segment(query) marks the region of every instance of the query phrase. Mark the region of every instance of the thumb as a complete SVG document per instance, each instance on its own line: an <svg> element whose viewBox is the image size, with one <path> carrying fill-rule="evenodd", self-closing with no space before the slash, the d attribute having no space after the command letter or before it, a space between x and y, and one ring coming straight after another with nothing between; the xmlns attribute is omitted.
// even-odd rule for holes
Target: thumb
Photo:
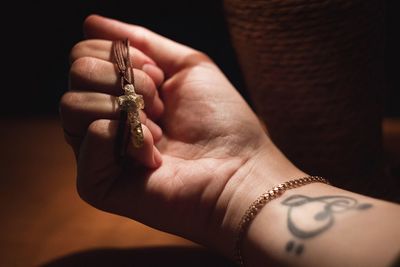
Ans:
<svg viewBox="0 0 400 267"><path fill-rule="evenodd" d="M202 56L200 52L186 46L173 41L151 31L143 27L129 24L96 15L90 15L85 20L83 28L87 38L98 38L112 40L116 40L128 38L130 41L131 45L140 50L152 58L165 73L169 77L171 76L191 63L190 58Z"/></svg>

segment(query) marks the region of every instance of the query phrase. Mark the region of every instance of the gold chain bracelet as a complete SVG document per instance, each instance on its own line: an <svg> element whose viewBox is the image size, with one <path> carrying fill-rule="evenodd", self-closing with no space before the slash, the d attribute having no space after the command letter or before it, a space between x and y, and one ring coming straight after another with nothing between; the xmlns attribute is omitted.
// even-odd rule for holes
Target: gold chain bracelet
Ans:
<svg viewBox="0 0 400 267"><path fill-rule="evenodd" d="M237 235L234 254L237 262L240 266L244 266L244 263L241 251L242 244L244 236L250 224L260 210L262 208L268 203L272 200L282 195L286 190L295 188L312 183L317 182L328 184L330 183L327 180L319 176L309 176L301 178L292 180L280 184L267 191L257 198L249 207L241 219L237 229Z"/></svg>

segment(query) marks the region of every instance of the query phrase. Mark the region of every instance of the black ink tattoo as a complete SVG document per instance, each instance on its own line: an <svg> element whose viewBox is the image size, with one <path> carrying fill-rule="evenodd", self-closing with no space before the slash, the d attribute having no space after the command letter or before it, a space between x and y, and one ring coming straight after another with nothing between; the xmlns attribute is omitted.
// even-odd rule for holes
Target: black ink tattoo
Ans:
<svg viewBox="0 0 400 267"><path fill-rule="evenodd" d="M302 195L294 195L284 200L282 204L289 207L288 211L287 222L288 228L292 235L300 240L304 240L315 237L326 231L332 227L335 221L334 215L337 213L342 213L351 210L365 210L371 208L372 204L365 203L359 204L358 201L353 198L344 196L326 196L313 198ZM300 256L304 251L304 244L297 244L291 239L287 244L285 248L286 251ZM296 217L300 215L304 223L304 216L301 215L307 209L312 209L313 213L309 219L313 222L312 227L309 223L307 226L301 225L301 222L296 220Z"/></svg>
<svg viewBox="0 0 400 267"><path fill-rule="evenodd" d="M305 247L301 244L297 245L294 241L290 240L287 244L286 247L286 251L289 252L293 252L297 255L299 255L303 252L304 248Z"/></svg>

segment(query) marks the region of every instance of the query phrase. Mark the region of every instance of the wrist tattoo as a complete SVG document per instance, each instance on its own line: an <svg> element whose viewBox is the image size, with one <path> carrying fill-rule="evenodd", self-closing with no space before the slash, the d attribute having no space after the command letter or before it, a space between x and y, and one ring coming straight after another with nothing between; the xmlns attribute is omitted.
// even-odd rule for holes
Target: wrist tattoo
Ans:
<svg viewBox="0 0 400 267"><path fill-rule="evenodd" d="M285 248L286 252L301 255L304 251L304 245L302 242L320 235L330 229L335 223L335 218L338 214L356 210L360 211L368 209L372 207L372 205L367 203L359 203L356 199L345 196L332 196L310 197L302 195L294 195L284 200L281 204L287 206L288 206L287 221L287 226L289 231L296 240L291 240L287 243ZM304 214L309 214L308 217L304 217Z"/></svg>

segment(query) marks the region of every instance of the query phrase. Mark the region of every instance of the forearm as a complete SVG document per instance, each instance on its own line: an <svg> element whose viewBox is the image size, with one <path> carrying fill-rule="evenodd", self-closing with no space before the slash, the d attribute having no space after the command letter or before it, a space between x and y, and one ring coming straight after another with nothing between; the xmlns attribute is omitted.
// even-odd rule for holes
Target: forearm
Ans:
<svg viewBox="0 0 400 267"><path fill-rule="evenodd" d="M245 232L241 248L245 266L265 266L270 263L276 266L389 266L400 253L400 206L395 204L364 196L321 183L312 183L293 189L288 189L280 196L268 202L254 218ZM220 198L219 210L225 210L219 233L215 234L211 238L211 245L227 256L233 258L236 239L238 235L238 226L245 212L258 197L275 186L290 180L308 175L292 165L272 143L266 141L265 153L260 153L255 157L247 161L240 171L236 173L225 187L224 193Z"/></svg>
<svg viewBox="0 0 400 267"><path fill-rule="evenodd" d="M316 183L287 191L280 197L267 204L254 219L248 230L242 247L244 259L246 266L264 266L268 262L289 266L390 266L400 251L400 207L394 204L366 197L323 184Z"/></svg>

